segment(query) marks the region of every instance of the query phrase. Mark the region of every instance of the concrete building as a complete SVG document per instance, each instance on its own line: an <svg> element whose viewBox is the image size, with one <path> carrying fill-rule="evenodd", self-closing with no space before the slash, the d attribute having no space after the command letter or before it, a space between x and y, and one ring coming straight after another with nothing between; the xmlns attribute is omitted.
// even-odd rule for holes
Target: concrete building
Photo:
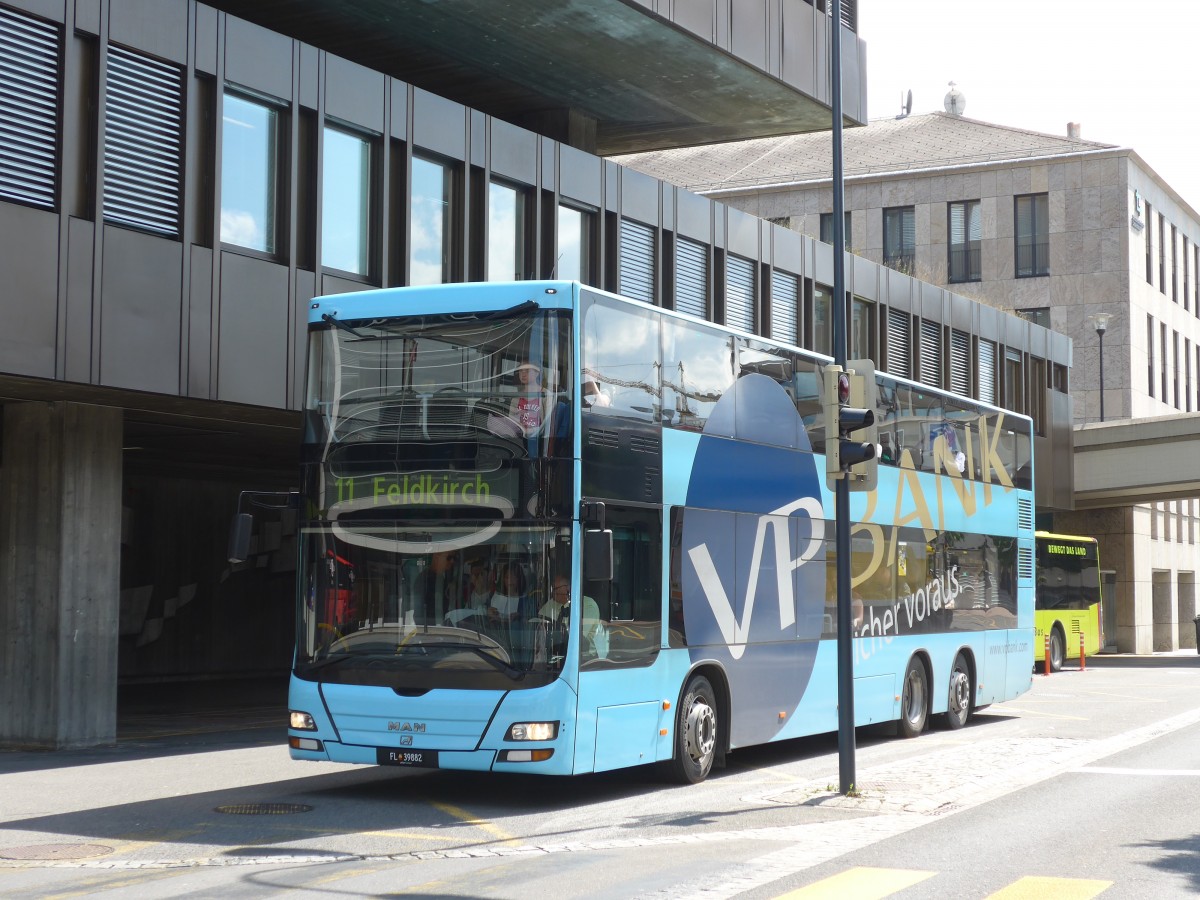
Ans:
<svg viewBox="0 0 1200 900"><path fill-rule="evenodd" d="M1061 136L990 124L947 111L877 120L844 134L848 242L856 255L1025 318L1071 338L1074 348L1070 387L1076 424L1200 411L1200 216L1131 149L1083 139L1079 124L1066 125ZM1176 500L1043 515L1039 523L1062 532L1097 535L1107 580L1104 632L1110 648L1146 652L1196 646L1197 499ZM795 135L622 157L622 163L814 237L822 237L831 216L828 143L821 135ZM1050 369L1035 376L1057 387L1065 371ZM962 112L965 98L954 88L945 101ZM1012 394L1005 402L1022 410L1021 397Z"/></svg>
<svg viewBox="0 0 1200 900"><path fill-rule="evenodd" d="M816 347L827 345L832 249L808 236L605 159L608 154L829 128L829 41L842 41L844 111L852 124L866 122L864 45L855 32L855 3L833 24L823 0L591 0L462 0L453 4L386 0L0 0L0 301L6 326L0 334L3 443L0 459L0 746L67 747L113 741L118 683L286 673L293 643L295 524L286 514L262 528L249 563L226 563L227 526L241 490L288 489L297 478L306 304L316 295L402 284L558 275ZM1023 381L999 383L995 361L1013 353L1027 371L1067 371L1071 342L1050 330L859 257L847 268L860 345L875 351L884 320L904 318L942 333L957 377L1005 402L1032 391ZM1046 405L1038 466L1055 466L1071 445L1065 373L1056 390L1035 386L1029 403ZM1045 471L1038 484L1042 506L1069 506L1070 472Z"/></svg>

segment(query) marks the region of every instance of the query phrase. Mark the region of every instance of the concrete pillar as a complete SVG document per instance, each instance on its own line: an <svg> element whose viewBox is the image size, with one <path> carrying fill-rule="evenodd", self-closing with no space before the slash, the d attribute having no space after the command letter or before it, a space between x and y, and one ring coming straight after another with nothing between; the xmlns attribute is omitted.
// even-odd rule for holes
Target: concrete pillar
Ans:
<svg viewBox="0 0 1200 900"><path fill-rule="evenodd" d="M1195 584L1195 572L1179 572L1177 581L1178 625L1178 649L1197 649L1196 629L1194 619L1197 614Z"/></svg>
<svg viewBox="0 0 1200 900"><path fill-rule="evenodd" d="M122 410L63 402L3 405L3 436L0 460L0 746L53 749L102 745L115 743L122 463Z"/></svg>
<svg viewBox="0 0 1200 900"><path fill-rule="evenodd" d="M1175 604L1171 575L1170 571L1153 571L1152 576L1153 642L1154 652L1176 650L1175 621Z"/></svg>

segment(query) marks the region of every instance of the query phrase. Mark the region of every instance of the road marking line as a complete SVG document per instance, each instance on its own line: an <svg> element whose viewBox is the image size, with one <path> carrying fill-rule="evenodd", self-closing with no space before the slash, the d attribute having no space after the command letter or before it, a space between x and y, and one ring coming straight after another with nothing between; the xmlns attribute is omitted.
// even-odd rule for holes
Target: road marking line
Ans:
<svg viewBox="0 0 1200 900"><path fill-rule="evenodd" d="M857 900L879 900L934 876L937 872L927 871L862 867L856 867L804 887L779 896L776 900L839 900L851 896Z"/></svg>
<svg viewBox="0 0 1200 900"><path fill-rule="evenodd" d="M432 806L466 824L478 827L482 830L505 843L512 844L518 841L515 837L488 821L480 818L458 807L437 801L431 801Z"/></svg>
<svg viewBox="0 0 1200 900"><path fill-rule="evenodd" d="M1200 777L1200 769L1146 769L1114 767L1085 766L1068 770L1073 773L1146 776L1157 777Z"/></svg>
<svg viewBox="0 0 1200 900"><path fill-rule="evenodd" d="M1114 882L1095 880L1028 876L1022 878L1001 890L989 896L986 900L1087 900L1098 895L1111 886Z"/></svg>
<svg viewBox="0 0 1200 900"><path fill-rule="evenodd" d="M61 900L94 894L101 890L106 891L126 888L177 877L189 873L183 870L169 870L165 871L160 869L133 876L125 877L119 880L113 880L111 875L86 879L74 890L52 894L40 895L43 900Z"/></svg>

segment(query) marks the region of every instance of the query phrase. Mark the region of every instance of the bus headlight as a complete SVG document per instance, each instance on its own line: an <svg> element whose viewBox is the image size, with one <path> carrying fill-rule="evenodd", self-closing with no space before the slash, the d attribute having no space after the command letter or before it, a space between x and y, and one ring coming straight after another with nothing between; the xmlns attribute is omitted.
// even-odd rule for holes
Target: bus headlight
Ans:
<svg viewBox="0 0 1200 900"><path fill-rule="evenodd" d="M512 741L551 741L557 738L559 723L555 722L536 722L516 723L510 726L506 739Z"/></svg>
<svg viewBox="0 0 1200 900"><path fill-rule="evenodd" d="M292 730L311 731L316 731L317 727L312 716L306 712L294 711L290 711L289 716L290 721L289 726Z"/></svg>

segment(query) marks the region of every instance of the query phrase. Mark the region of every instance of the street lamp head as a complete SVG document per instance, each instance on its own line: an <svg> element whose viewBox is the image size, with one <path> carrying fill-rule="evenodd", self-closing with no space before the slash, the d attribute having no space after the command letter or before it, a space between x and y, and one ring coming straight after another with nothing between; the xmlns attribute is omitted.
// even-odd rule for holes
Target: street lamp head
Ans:
<svg viewBox="0 0 1200 900"><path fill-rule="evenodd" d="M1098 313L1087 316L1092 323L1098 336L1103 336L1107 329L1110 322L1114 315L1110 313Z"/></svg>

